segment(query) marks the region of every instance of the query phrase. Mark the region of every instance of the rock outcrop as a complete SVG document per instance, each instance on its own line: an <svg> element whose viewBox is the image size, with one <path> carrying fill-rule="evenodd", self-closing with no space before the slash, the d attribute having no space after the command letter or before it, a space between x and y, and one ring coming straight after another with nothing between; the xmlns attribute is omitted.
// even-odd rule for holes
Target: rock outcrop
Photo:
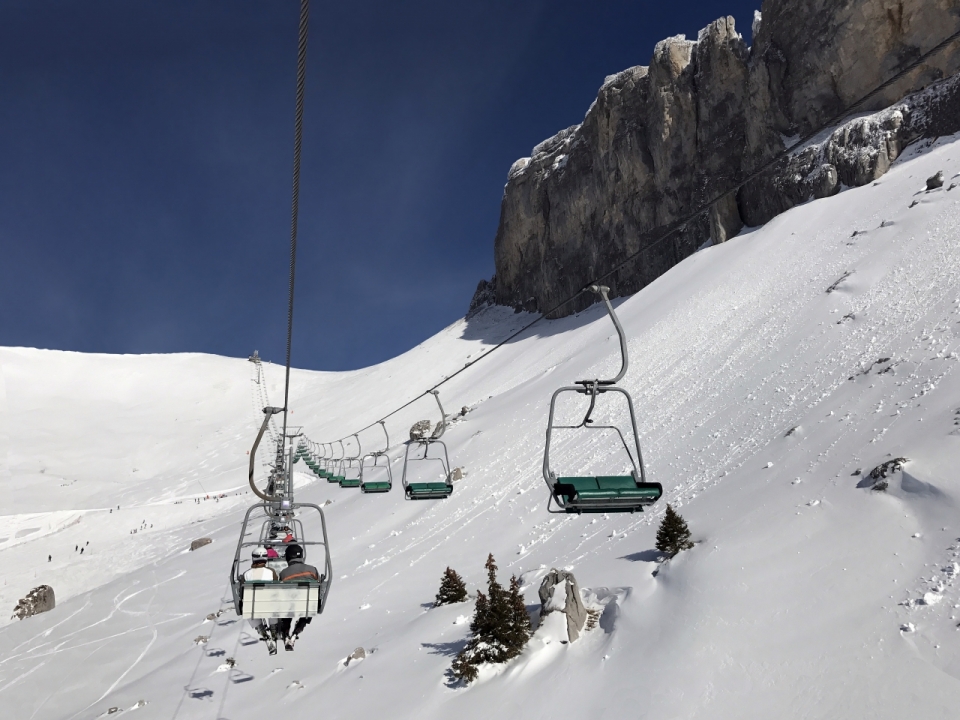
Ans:
<svg viewBox="0 0 960 720"><path fill-rule="evenodd" d="M410 442L420 442L425 440L429 437L431 428L431 421L427 420L421 420L412 425L409 432Z"/></svg>
<svg viewBox="0 0 960 720"><path fill-rule="evenodd" d="M366 650L362 647L357 647L344 661L344 665L348 666L352 663L357 662L366 658L367 654Z"/></svg>
<svg viewBox="0 0 960 720"><path fill-rule="evenodd" d="M51 610L55 607L55 594L53 588L48 585L42 585L33 589L23 598L18 603L14 610L13 617L21 620Z"/></svg>
<svg viewBox="0 0 960 720"><path fill-rule="evenodd" d="M582 599L579 587L573 573L552 569L544 578L538 592L541 603L540 617L542 622L543 618L553 612L563 612L566 616L566 628L569 642L576 641L584 628L588 615Z"/></svg>
<svg viewBox="0 0 960 720"><path fill-rule="evenodd" d="M906 144L920 137L946 134L960 129L956 85L940 83L940 93L894 111L890 106L909 94L956 74L960 66L960 42L952 44L857 108L860 112L891 108L879 117L858 119L837 129L827 139L799 150L738 191L737 184L794 142L825 123L960 27L959 0L765 0L754 24L753 47L747 47L731 17L719 19L700 32L696 42L679 35L657 43L649 66L630 68L607 78L582 122L541 143L509 169L495 244L495 278L480 283L471 311L492 303L544 313L600 275L614 271L605 281L616 296L635 292L710 240L722 243L746 225L759 225L799 202L831 195L843 185L861 185L882 175ZM556 310L553 316L569 315L593 301L585 296ZM655 242L668 229L676 230L667 241ZM690 218L700 206L710 209Z"/></svg>
<svg viewBox="0 0 960 720"><path fill-rule="evenodd" d="M194 551L213 542L211 538L199 538L192 541L190 545L190 551Z"/></svg>

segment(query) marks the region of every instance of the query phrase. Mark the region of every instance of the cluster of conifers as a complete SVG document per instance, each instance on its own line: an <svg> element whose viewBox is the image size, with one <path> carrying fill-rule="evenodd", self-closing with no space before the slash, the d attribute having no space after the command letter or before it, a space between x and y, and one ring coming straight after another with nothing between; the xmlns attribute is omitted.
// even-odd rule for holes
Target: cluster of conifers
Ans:
<svg viewBox="0 0 960 720"><path fill-rule="evenodd" d="M477 590L474 614L470 627L471 635L466 645L456 656L450 669L451 676L468 684L478 677L480 665L487 663L495 664L504 663L520 654L532 635L532 628L517 576L511 576L508 589L500 584L496 576L497 568L493 555L489 554L485 565L487 572L487 593ZM656 548L668 559L694 546L688 524L669 504L656 536ZM436 606L463 602L469 598L464 579L452 568L446 567L435 601Z"/></svg>

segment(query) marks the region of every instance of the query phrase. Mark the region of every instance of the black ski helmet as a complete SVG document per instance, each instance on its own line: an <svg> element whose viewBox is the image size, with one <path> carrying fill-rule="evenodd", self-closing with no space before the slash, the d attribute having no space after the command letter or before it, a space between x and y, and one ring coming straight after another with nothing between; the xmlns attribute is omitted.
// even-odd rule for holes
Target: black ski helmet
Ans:
<svg viewBox="0 0 960 720"><path fill-rule="evenodd" d="M296 544L291 544L286 549L285 554L285 558L288 563L295 559L301 560L304 555L302 547Z"/></svg>

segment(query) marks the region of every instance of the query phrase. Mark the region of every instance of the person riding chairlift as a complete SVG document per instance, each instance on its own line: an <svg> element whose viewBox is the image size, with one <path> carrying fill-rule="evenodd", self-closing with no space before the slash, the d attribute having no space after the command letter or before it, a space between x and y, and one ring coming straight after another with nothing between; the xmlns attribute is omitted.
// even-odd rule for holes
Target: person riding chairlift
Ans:
<svg viewBox="0 0 960 720"><path fill-rule="evenodd" d="M268 551L264 546L257 546L252 552L252 566L243 574L243 581L247 582L260 581L270 581L274 582L278 580L278 576L275 570L267 567ZM275 654L277 650L276 645L277 627L264 618L253 622L254 627L259 635L266 643L270 654Z"/></svg>
<svg viewBox="0 0 960 720"><path fill-rule="evenodd" d="M267 546L267 567L272 569L278 573L287 567L287 563L273 545Z"/></svg>
<svg viewBox="0 0 960 720"><path fill-rule="evenodd" d="M269 555L269 551L264 546L257 546L252 552L251 558L252 562L251 568L246 571L243 576L244 581L276 581L279 579L277 573L266 565Z"/></svg>
<svg viewBox="0 0 960 720"><path fill-rule="evenodd" d="M281 582L294 582L307 580L320 581L321 577L316 567L303 562L304 553L303 548L295 543L286 547L286 555L287 567L281 571L279 578ZM283 638L285 649L291 652L294 648L294 644L305 627L313 619L309 617L299 617L291 633L292 618L283 618L278 621L277 626L278 636Z"/></svg>

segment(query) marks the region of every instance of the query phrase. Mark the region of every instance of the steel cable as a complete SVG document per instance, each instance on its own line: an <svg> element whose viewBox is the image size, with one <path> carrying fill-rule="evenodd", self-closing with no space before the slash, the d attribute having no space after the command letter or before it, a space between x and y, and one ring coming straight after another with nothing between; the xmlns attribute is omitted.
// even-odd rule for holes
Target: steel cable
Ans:
<svg viewBox="0 0 960 720"><path fill-rule="evenodd" d="M302 128L309 12L309 0L301 0L299 28L297 71L293 175L292 188L291 230L290 245L290 268L286 352L285 382L283 412L283 437L286 438L288 413L294 302L299 200L302 135Z"/></svg>

